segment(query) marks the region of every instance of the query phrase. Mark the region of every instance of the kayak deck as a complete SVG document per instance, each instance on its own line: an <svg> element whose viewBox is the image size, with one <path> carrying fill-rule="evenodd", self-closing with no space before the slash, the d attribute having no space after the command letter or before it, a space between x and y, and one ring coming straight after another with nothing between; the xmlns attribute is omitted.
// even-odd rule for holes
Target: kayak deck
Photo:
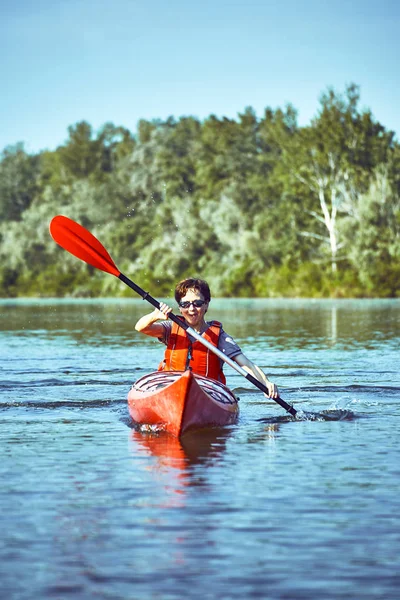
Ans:
<svg viewBox="0 0 400 600"><path fill-rule="evenodd" d="M158 371L144 376L135 382L128 394L128 405L130 416L136 423L156 426L178 437L190 429L212 426L222 426L234 423L237 419L239 410L237 398L226 386L216 381L194 374L189 370L186 371Z"/></svg>

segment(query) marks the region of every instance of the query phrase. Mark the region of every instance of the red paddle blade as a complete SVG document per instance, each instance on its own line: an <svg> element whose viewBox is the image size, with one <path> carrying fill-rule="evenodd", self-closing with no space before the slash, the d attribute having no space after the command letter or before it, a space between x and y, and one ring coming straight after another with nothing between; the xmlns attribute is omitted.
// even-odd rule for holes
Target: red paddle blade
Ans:
<svg viewBox="0 0 400 600"><path fill-rule="evenodd" d="M96 268L109 273L118 277L120 272L107 251L97 238L82 226L65 216L60 215L53 218L50 224L50 233L56 243L76 257Z"/></svg>

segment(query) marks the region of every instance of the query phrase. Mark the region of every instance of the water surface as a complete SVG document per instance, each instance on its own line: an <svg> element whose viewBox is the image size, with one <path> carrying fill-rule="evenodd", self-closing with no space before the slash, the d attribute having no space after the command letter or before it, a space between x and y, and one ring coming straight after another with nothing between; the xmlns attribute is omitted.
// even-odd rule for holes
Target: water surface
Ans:
<svg viewBox="0 0 400 600"><path fill-rule="evenodd" d="M400 385L399 365L400 301L281 301L247 300L214 300L209 311L279 386L282 397L300 410L349 416L338 421L293 420L238 374L226 367L227 383L240 397L240 422L228 428L187 435L180 443L166 435L146 435L133 429L127 412L126 395L132 382L155 368L163 353L161 344L134 332L134 321L149 308L142 300L88 301L4 301L0 303L0 430L2 454L0 465L0 569L3 594L9 599L56 598L86 599L275 598L297 599L397 598L400 585L399 449Z"/></svg>

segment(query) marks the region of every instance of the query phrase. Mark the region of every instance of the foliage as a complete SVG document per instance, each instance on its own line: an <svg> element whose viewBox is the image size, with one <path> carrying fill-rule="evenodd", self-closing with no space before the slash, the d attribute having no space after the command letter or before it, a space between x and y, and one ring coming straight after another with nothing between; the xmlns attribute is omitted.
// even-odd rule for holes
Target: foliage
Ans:
<svg viewBox="0 0 400 600"><path fill-rule="evenodd" d="M25 152L23 144L18 144L13 147L7 147L2 153L0 159L0 209L1 221L10 221L19 220L24 211L28 209L38 189L39 157L29 155Z"/></svg>
<svg viewBox="0 0 400 600"><path fill-rule="evenodd" d="M128 295L132 293L116 279L92 269L59 248L49 236L48 225L54 214L66 214L92 231L108 249L122 271L155 294L170 296L177 280L193 274L208 279L214 295L236 296L391 297L400 296L400 147L392 133L374 119L370 110L359 110L359 88L352 84L341 94L329 89L322 95L318 113L308 126L299 128L294 106L273 110L268 107L260 119L249 106L235 120L211 115L202 122L192 116L139 122L135 136L126 128L107 123L96 133L85 120L70 127L68 141L55 150L32 155L26 153L22 144L3 150L0 162L0 294L4 296L66 296Z"/></svg>
<svg viewBox="0 0 400 600"><path fill-rule="evenodd" d="M320 112L309 127L303 128L284 145L284 160L281 165L288 191L295 189L301 199L304 212L313 218L309 223L304 223L303 214L301 235L319 241L321 256L329 256L333 273L337 271L338 252L347 245L341 230L341 215L346 214L352 215L359 196L367 189L374 169L381 164L385 164L393 141L393 134L374 121L370 111L359 112L357 107L359 95L357 86L349 85L344 96L338 95L332 90L322 96Z"/></svg>

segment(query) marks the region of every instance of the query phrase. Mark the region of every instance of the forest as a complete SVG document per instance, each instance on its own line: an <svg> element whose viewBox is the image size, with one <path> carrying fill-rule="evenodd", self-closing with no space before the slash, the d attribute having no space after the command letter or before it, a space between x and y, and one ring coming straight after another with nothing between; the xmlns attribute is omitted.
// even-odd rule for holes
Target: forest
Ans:
<svg viewBox="0 0 400 600"><path fill-rule="evenodd" d="M321 94L318 110L309 125L300 127L294 105L276 109L267 107L260 118L250 106L234 119L212 115L202 120L192 116L138 121L136 133L122 126L106 123L96 132L86 120L70 126L66 142L53 151L26 153L23 142L3 149L0 159L0 297L103 297L132 295L131 291L115 278L86 265L57 246L48 233L51 218L61 213L81 223L102 241L121 271L153 294L170 298L176 282L188 276L200 276L208 281L214 296L239 297L387 298L400 296L400 147L395 134L377 121L369 109L360 109L360 87L350 83L342 93L329 88Z"/></svg>

